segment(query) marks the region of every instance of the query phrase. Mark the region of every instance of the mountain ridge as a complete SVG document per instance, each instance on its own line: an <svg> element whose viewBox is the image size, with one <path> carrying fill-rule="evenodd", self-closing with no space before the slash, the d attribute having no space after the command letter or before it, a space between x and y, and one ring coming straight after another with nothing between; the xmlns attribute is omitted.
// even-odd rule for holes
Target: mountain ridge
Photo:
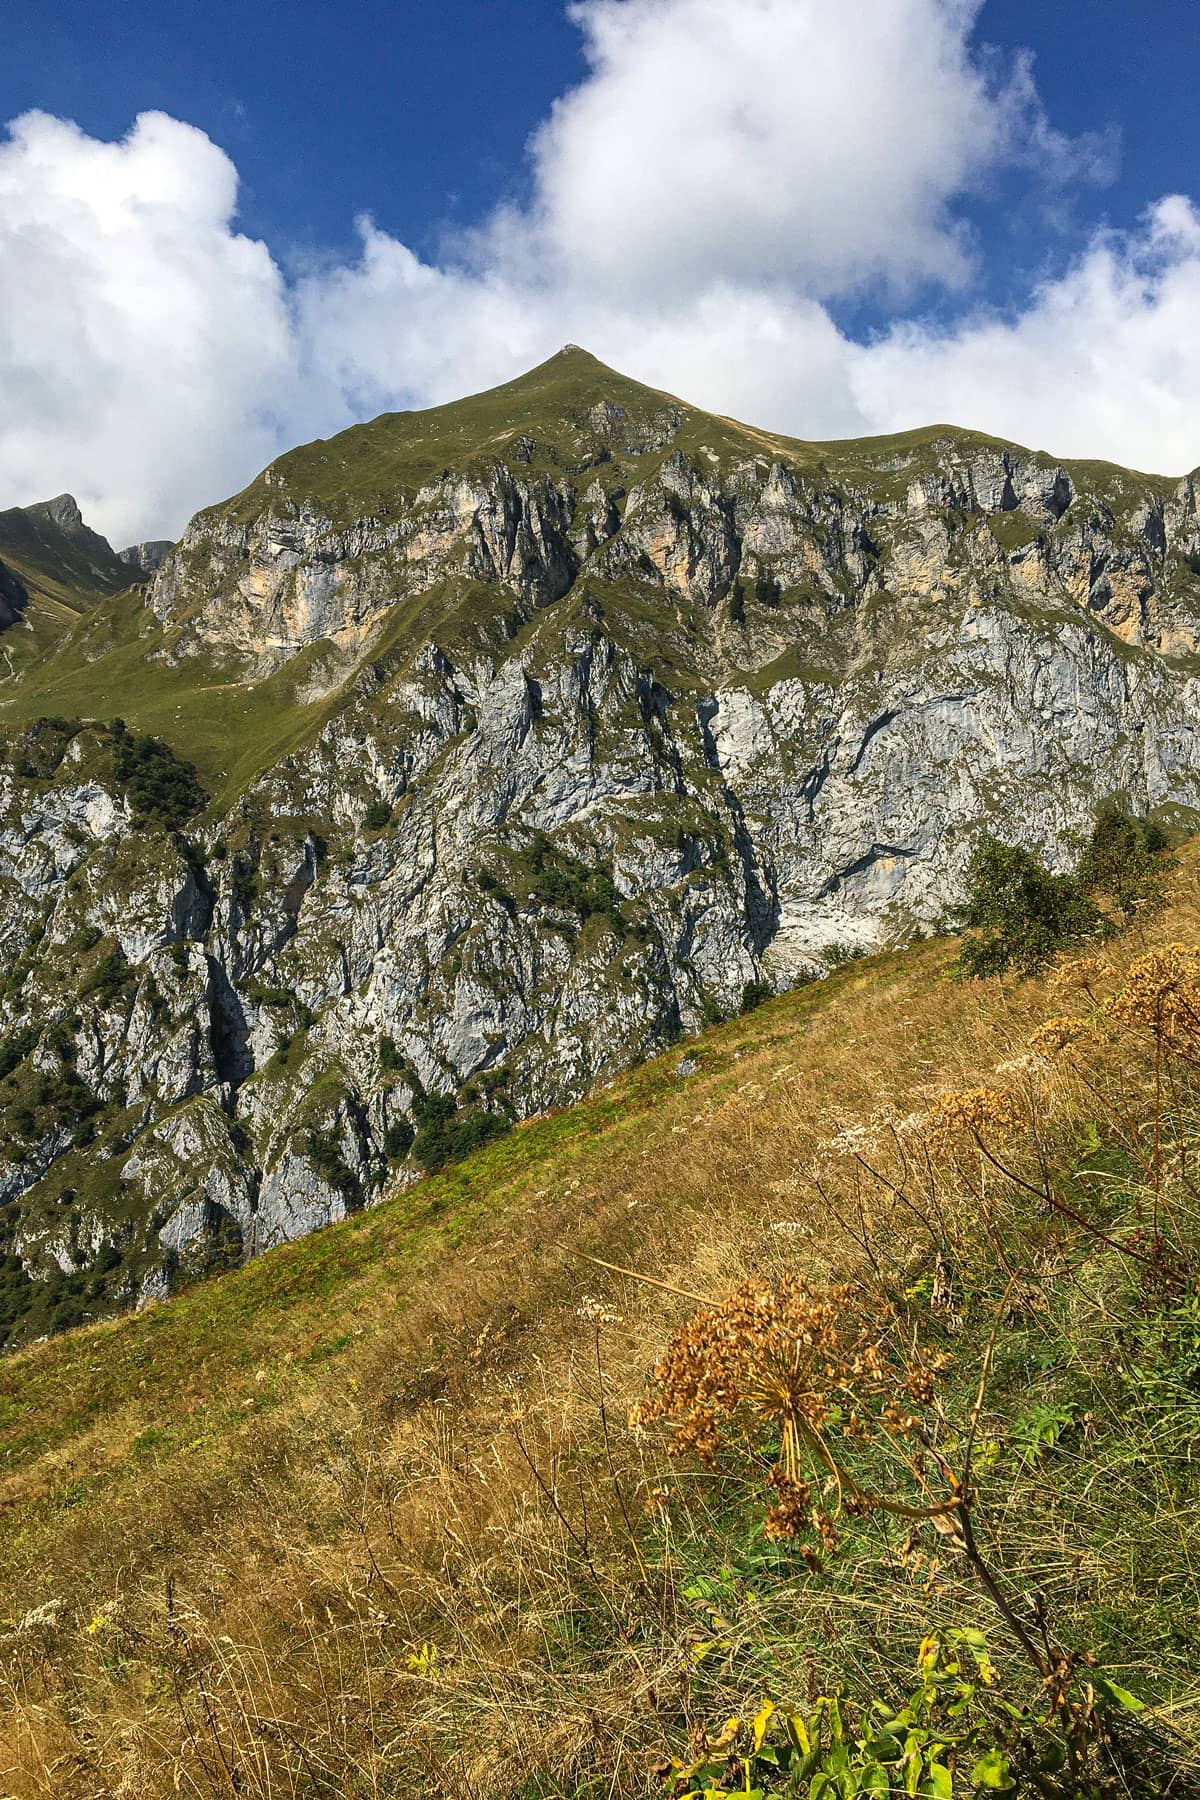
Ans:
<svg viewBox="0 0 1200 1800"><path fill-rule="evenodd" d="M201 512L145 583L113 554L112 593L55 603L0 632L0 944L9 972L0 997L0 1218L11 1337L167 1293L202 1267L256 1255L415 1181L436 1152L578 1097L753 993L810 978L846 955L930 931L959 897L972 844L990 826L1063 868L1106 798L1189 829L1200 819L1200 526L1195 483L1065 461L941 427L838 447L801 445L718 419L567 350L517 381L429 412L392 415L286 454L231 499Z"/></svg>

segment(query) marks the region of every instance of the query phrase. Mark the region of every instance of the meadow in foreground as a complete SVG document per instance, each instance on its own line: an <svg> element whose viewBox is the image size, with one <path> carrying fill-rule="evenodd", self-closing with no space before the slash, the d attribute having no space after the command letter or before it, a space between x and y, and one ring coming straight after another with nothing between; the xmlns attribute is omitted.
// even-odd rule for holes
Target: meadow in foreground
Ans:
<svg viewBox="0 0 1200 1800"><path fill-rule="evenodd" d="M1166 910L1037 979L959 982L946 940L857 964L720 1028L662 1058L573 1109L542 1119L392 1202L139 1316L46 1342L0 1364L0 1771L9 1795L563 1796L717 1793L1147 1795L1200 1793L1196 1580L1200 1334L1197 1094L1200 1052L1200 858L1185 851Z"/></svg>

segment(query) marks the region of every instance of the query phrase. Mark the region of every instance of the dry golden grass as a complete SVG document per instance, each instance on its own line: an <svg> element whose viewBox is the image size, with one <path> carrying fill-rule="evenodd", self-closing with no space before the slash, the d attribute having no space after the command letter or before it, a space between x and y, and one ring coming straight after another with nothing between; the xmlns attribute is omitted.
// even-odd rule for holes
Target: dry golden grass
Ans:
<svg viewBox="0 0 1200 1800"><path fill-rule="evenodd" d="M1096 1362L1128 1354L1111 1298L1141 1240L1076 1186L1062 1189L1072 1217L1037 1202L1038 1160L1099 1119L1095 1086L1140 1121L1155 1074L1123 1038L1087 1067L1064 1029L1030 1070L1028 1040L1046 1020L1085 1013L1044 982L959 984L950 977L954 945L932 943L853 967L702 1037L693 1076L676 1078L677 1050L570 1113L546 1119L409 1195L146 1314L37 1346L0 1366L0 1794L11 1796L328 1795L491 1797L659 1792L654 1763L693 1731L769 1689L823 1691L835 1677L877 1689L938 1619L995 1625L968 1572L931 1542L909 1546L869 1521L827 1577L762 1547L760 1485L669 1458L664 1440L625 1424L671 1334L705 1297L785 1269L916 1304L962 1353L964 1391L974 1393L983 1332L1003 1301L1005 1329L1069 1361L1071 1333ZM987 1490L989 1542L1015 1591L1033 1580L1064 1619L1116 1618L1193 1579L1196 1511L1149 1395L1112 1436L1083 1421L1068 1469L1037 1456L1023 1466L998 1412ZM1200 942L1200 862L1185 854L1170 912L1112 947L1119 970L1159 944ZM1002 1150L1030 1192L990 1165L973 1142L993 1101L1019 1111L1028 1141ZM1171 1666L1161 1683L1173 1726L1190 1739L1197 1694ZM1176 1157L1152 1194L1157 1217L1187 1210L1189 1174ZM1153 1514L1110 1532L1109 1513L1133 1483ZM929 1114L922 1164L898 1127ZM600 1268L586 1256L655 1276L671 1293ZM1134 1633L1127 1667L1155 1677ZM1153 1190L1154 1165L1135 1171L1143 1197ZM1176 1095L1186 1138L1191 1095Z"/></svg>

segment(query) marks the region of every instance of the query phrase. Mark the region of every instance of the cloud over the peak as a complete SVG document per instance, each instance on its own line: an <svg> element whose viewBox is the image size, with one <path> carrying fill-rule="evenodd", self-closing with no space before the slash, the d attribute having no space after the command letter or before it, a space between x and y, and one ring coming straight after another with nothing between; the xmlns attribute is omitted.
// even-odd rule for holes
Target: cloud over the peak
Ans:
<svg viewBox="0 0 1200 1800"><path fill-rule="evenodd" d="M1059 278L1036 289L1026 309L1014 318L993 318L978 312L949 331L898 322L884 340L855 355L853 389L876 429L898 429L918 418L960 421L1068 456L1095 456L1156 472L1187 472L1200 463L1200 345L1194 323L1200 315L1200 215L1188 199L1176 194L1151 205L1134 233L1097 232L1084 255Z"/></svg>
<svg viewBox="0 0 1200 1800"><path fill-rule="evenodd" d="M853 8L797 0L575 0L589 70L533 135L529 202L501 210L430 263L364 218L357 257L287 280L268 248L236 231L236 169L203 133L158 113L143 114L122 143L98 143L67 122L32 113L14 123L0 156L0 506L72 487L93 520L117 540L176 532L191 509L232 490L281 447L384 408L438 402L512 376L572 338L628 372L709 406L807 437L896 429L943 416L1059 450L1181 470L1200 460L1200 359L1188 328L1200 297L1200 221L1186 197L1159 200L1132 237L1098 231L1087 251L1007 318L983 312L972 284L976 252L961 202L999 173L1025 170L1039 192L1104 173L1104 141L1064 139L1043 112L1028 61L992 59L972 40L978 0L861 0ZM846 337L827 308L837 297L866 290L885 298L894 323L869 344ZM933 327L904 312L931 283L957 295L957 323Z"/></svg>
<svg viewBox="0 0 1200 1800"><path fill-rule="evenodd" d="M972 247L952 204L987 173L1038 152L1041 179L1053 182L1088 166L1094 148L1072 144L1049 129L1025 62L1004 70L969 49L978 0L857 0L853 6L762 0L576 0L570 11L584 33L590 77L558 101L533 141L536 204L517 226L560 280L619 297L687 296L719 273L826 297L878 279L900 288L919 280L959 283L969 274Z"/></svg>

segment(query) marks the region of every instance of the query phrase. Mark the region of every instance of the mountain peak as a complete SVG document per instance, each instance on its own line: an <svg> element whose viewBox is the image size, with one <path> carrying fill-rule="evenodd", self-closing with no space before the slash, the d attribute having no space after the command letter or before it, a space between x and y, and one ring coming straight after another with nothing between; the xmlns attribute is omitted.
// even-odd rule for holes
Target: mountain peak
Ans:
<svg viewBox="0 0 1200 1800"><path fill-rule="evenodd" d="M86 526L75 497L69 493L63 493L53 498L21 508L35 522L46 522L65 532L76 534L91 530Z"/></svg>
<svg viewBox="0 0 1200 1800"><path fill-rule="evenodd" d="M28 591L76 607L83 599L116 592L129 585L131 574L104 537L87 526L74 495L64 492L50 499L0 512L0 555Z"/></svg>

